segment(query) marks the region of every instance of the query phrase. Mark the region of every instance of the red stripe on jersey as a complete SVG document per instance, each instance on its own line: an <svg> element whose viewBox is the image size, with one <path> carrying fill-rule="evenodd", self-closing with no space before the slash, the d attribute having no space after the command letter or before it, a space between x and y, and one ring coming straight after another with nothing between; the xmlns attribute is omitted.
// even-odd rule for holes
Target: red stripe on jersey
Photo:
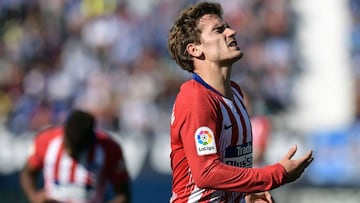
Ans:
<svg viewBox="0 0 360 203"><path fill-rule="evenodd" d="M243 99L241 98L236 94L234 95L237 97L241 104L244 109L246 109L244 102L243 104ZM240 93L239 92L239 94L240 94Z"/></svg>
<svg viewBox="0 0 360 203"><path fill-rule="evenodd" d="M231 142L231 146L236 146L238 141L238 136L237 136L239 133L238 125L237 124L236 119L229 106L222 100L220 100L225 107L228 113L230 120L232 124L232 133Z"/></svg>
<svg viewBox="0 0 360 203"><path fill-rule="evenodd" d="M222 135L223 126L220 124L221 125L217 125L216 128L217 128L216 131L215 141L217 143L219 143L221 138L220 137L221 133ZM223 114L220 112L217 113L219 120L218 118L219 123L224 123L223 122L224 118L223 119ZM217 103L217 107L220 108L220 103ZM218 150L220 150L220 145L217 145Z"/></svg>
<svg viewBox="0 0 360 203"><path fill-rule="evenodd" d="M60 162L64 148L63 149L63 144L61 144L60 148L56 157L55 165L54 170L54 179L57 183L59 180L59 172Z"/></svg>
<svg viewBox="0 0 360 203"><path fill-rule="evenodd" d="M72 160L70 172L70 176L69 181L70 183L74 183L75 181L75 172L78 164L77 163L73 158Z"/></svg>
<svg viewBox="0 0 360 203"><path fill-rule="evenodd" d="M246 107L243 101L243 95L239 87L235 82L233 87L238 91L238 92L242 98L240 98L238 94L234 94L238 100L239 100L242 107L245 111L245 113L250 119L250 115L249 117L247 110L246 112ZM241 122L244 127L244 130L243 143L246 143L247 141L247 130L248 130L241 112L239 107L236 105L235 105L238 112L240 112L240 116Z"/></svg>
<svg viewBox="0 0 360 203"><path fill-rule="evenodd" d="M211 196L214 192L216 190L214 190L208 189L210 190L205 190L202 194L201 199L210 199L211 197ZM209 195L210 197L208 197ZM209 200L208 202L210 202Z"/></svg>
<svg viewBox="0 0 360 203"><path fill-rule="evenodd" d="M237 93L238 91L242 98L243 97L244 97L243 93L240 87L236 82L232 81L231 82L231 87L235 88L237 91Z"/></svg>
<svg viewBox="0 0 360 203"><path fill-rule="evenodd" d="M86 180L86 185L91 185L92 181L91 180L91 174L88 170Z"/></svg>
<svg viewBox="0 0 360 203"><path fill-rule="evenodd" d="M239 107L237 107L239 106L235 104L236 111L237 111L240 118L241 124L242 127L243 125L243 139L242 143L244 144L247 143L247 128L246 123L243 116L241 111Z"/></svg>

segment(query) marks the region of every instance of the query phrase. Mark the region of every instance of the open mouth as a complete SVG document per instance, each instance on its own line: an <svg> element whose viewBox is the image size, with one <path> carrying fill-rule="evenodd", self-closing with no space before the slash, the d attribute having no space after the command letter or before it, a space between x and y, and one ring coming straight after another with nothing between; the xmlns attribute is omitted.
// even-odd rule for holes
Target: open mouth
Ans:
<svg viewBox="0 0 360 203"><path fill-rule="evenodd" d="M237 47L238 46L236 41L231 41L233 42L230 42L228 46L231 47Z"/></svg>

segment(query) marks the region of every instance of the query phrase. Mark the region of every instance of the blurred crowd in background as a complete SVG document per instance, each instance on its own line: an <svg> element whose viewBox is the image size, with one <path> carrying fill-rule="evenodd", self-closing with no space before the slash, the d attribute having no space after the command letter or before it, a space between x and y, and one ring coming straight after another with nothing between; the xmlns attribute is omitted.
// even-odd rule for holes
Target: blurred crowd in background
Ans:
<svg viewBox="0 0 360 203"><path fill-rule="evenodd" d="M355 122L359 122L359 126L360 124L360 0L350 0L349 3L350 12L351 18L351 32L349 35L349 41L350 47L349 45L349 50L351 53L352 71L354 76L355 82L355 90L354 94L356 95L355 98Z"/></svg>
<svg viewBox="0 0 360 203"><path fill-rule="evenodd" d="M167 49L167 35L177 13L182 9L197 0L16 0L0 0L0 124L12 137L25 137L31 132L36 132L47 126L61 124L71 109L79 108L92 112L98 120L98 127L126 136L152 137L156 135L168 136L170 117L172 105L181 83L193 76L177 66L169 56ZM232 28L237 31L237 41L244 54L244 58L233 66L233 79L240 84L247 94L251 104L251 115L273 116L286 111L293 106L293 87L302 71L301 57L298 53L299 47L295 39L298 19L289 0L227 0L221 2L224 9L224 17ZM352 16L352 31L349 35L354 75L360 80L360 0L348 0ZM354 124L344 133L353 136L347 141L359 140L360 147L360 83L357 82L357 115ZM327 176L344 170L325 172L330 159L317 166L319 169L309 174ZM316 140L328 147L322 152L326 154L333 149L334 141ZM341 141L339 148L348 147L348 142ZM342 166L341 160L336 161Z"/></svg>
<svg viewBox="0 0 360 203"><path fill-rule="evenodd" d="M17 137L27 131L35 131L49 125L61 123L71 108L78 107L91 111L99 119L99 127L110 130L125 132L138 132L142 134L149 134L168 129L169 119L173 101L180 84L191 75L180 69L169 57L167 50L167 35L175 16L181 8L195 1L183 0L179 1L163 0L139 1L111 0L57 0L49 1L35 0L27 1L18 0L14 1L0 1L0 67L0 117L7 129ZM295 46L293 41L294 27L294 15L287 0L255 1L223 1L225 17L238 32L237 38L241 48L245 54L244 60L233 68L235 73L233 79L240 83L249 94L257 113L275 114L286 109L291 103L291 88L297 73Z"/></svg>
<svg viewBox="0 0 360 203"><path fill-rule="evenodd" d="M312 185L331 186L356 186L356 187L360 186L360 165L359 161L360 151L360 0L349 0L348 3L350 22L349 32L347 41L347 45L349 53L351 67L343 67L345 68L349 68L352 75L353 82L354 106L353 120L346 125L342 127L334 129L319 129L319 131L311 133L309 137L310 144L314 147L317 154L317 160L309 171L307 179Z"/></svg>

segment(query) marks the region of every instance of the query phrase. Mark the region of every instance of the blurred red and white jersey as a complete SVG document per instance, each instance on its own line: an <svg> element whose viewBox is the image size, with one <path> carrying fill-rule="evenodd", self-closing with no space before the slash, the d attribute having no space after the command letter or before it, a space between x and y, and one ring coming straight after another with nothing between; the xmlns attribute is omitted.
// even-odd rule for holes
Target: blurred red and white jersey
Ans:
<svg viewBox="0 0 360 203"><path fill-rule="evenodd" d="M271 124L270 120L267 116L263 115L259 115L261 116L255 116L251 118L252 127L253 133L253 141L254 153L254 157L253 162L254 160L254 166L259 166L259 167L265 164L264 162L266 150L267 150L269 139L271 132Z"/></svg>
<svg viewBox="0 0 360 203"><path fill-rule="evenodd" d="M107 134L100 132L96 133L93 147L82 152L78 160L74 160L66 151L63 144L63 128L51 128L40 133L35 139L32 151L28 160L28 163L32 168L43 169L45 191L48 197L62 202L75 203L92 203L103 202L103 198L105 190L106 181L110 181L114 183L122 182L128 180L128 175L125 166L121 149Z"/></svg>

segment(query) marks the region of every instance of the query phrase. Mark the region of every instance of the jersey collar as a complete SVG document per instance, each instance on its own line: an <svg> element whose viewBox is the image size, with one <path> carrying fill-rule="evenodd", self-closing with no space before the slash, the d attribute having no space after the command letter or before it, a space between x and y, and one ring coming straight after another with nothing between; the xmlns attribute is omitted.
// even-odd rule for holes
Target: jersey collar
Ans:
<svg viewBox="0 0 360 203"><path fill-rule="evenodd" d="M193 79L202 85L206 88L223 97L223 95L214 88L204 81L198 74L194 73L193 74Z"/></svg>

